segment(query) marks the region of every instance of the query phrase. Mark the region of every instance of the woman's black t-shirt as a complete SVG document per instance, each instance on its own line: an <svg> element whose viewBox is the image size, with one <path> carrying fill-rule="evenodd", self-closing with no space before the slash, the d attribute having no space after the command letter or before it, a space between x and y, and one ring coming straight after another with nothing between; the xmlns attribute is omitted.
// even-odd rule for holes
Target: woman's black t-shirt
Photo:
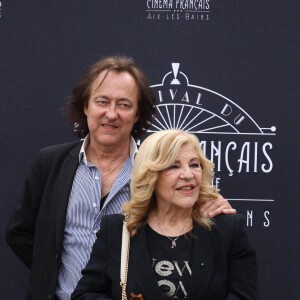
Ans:
<svg viewBox="0 0 300 300"><path fill-rule="evenodd" d="M188 286L192 272L191 266L192 264L192 241L191 232L181 235L176 240L176 246L172 248L172 242L168 237L161 235L155 231L147 224L147 240L151 258L152 260L152 267L160 289L164 296L169 299L187 299ZM171 237L173 241L175 238Z"/></svg>

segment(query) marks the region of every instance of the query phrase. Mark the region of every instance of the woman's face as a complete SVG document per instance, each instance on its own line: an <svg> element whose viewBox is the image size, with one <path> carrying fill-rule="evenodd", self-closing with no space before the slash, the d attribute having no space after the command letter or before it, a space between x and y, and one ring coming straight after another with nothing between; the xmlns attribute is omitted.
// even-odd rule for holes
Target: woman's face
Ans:
<svg viewBox="0 0 300 300"><path fill-rule="evenodd" d="M191 144L184 144L181 149L174 163L168 168L160 172L154 189L156 195L157 203L159 207L163 206L167 209L192 209L193 206L198 199L202 177L202 170L200 164L200 159L198 155Z"/></svg>

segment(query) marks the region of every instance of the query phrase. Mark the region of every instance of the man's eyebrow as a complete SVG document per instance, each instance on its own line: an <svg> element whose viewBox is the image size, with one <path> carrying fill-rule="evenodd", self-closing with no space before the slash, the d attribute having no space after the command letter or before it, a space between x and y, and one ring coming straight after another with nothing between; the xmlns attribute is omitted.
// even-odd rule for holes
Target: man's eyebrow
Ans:
<svg viewBox="0 0 300 300"><path fill-rule="evenodd" d="M117 100L118 101L128 101L132 103L135 102L129 98L125 97L123 97Z"/></svg>
<svg viewBox="0 0 300 300"><path fill-rule="evenodd" d="M103 94L96 94L92 97L95 99L101 98L103 99L110 100L111 98ZM117 98L117 102L123 101L127 101L131 103L132 104L135 102L129 98L125 97L123 97L118 99Z"/></svg>
<svg viewBox="0 0 300 300"><path fill-rule="evenodd" d="M100 98L109 99L109 97L105 95L101 94L96 94L92 97L95 99Z"/></svg>

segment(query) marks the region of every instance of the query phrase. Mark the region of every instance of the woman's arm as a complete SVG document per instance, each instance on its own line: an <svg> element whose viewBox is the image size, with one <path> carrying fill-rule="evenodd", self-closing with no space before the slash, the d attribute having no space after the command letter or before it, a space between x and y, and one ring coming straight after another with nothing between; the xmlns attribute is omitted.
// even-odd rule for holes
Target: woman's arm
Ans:
<svg viewBox="0 0 300 300"><path fill-rule="evenodd" d="M107 263L107 252L109 251L107 243L107 216L104 216L101 222L101 228L97 234L97 238L92 251L90 259L86 267L81 272L83 276L78 283L76 288L72 294L71 300L90 300L113 299L110 297L111 293L110 289L111 285L110 281L106 273Z"/></svg>
<svg viewBox="0 0 300 300"><path fill-rule="evenodd" d="M255 300L259 299L258 284L257 268L257 264L256 255L249 242L247 234L243 226L244 226L243 217L238 214L235 219L234 232L232 243L231 251L228 264L229 292L228 297L224 300Z"/></svg>

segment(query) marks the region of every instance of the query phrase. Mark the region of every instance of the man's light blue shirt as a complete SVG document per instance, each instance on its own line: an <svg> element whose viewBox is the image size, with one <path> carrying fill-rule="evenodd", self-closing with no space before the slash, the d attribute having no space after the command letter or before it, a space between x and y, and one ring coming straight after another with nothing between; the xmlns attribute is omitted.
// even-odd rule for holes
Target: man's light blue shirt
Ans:
<svg viewBox="0 0 300 300"><path fill-rule="evenodd" d="M101 224L101 220L104 215L120 213L123 203L129 200L130 194L129 184L133 165L134 156L137 150L136 144L132 136L130 143L130 155L124 165L104 203L100 212L101 188L101 173L99 169L88 161L85 152L89 139L88 135L84 141L79 154L79 164L73 182L68 204L61 262L62 262L58 278L58 284L56 290L56 298L64 300L69 300L72 293L81 277L81 271L89 260L92 247L96 239L96 234L100 228Z"/></svg>

